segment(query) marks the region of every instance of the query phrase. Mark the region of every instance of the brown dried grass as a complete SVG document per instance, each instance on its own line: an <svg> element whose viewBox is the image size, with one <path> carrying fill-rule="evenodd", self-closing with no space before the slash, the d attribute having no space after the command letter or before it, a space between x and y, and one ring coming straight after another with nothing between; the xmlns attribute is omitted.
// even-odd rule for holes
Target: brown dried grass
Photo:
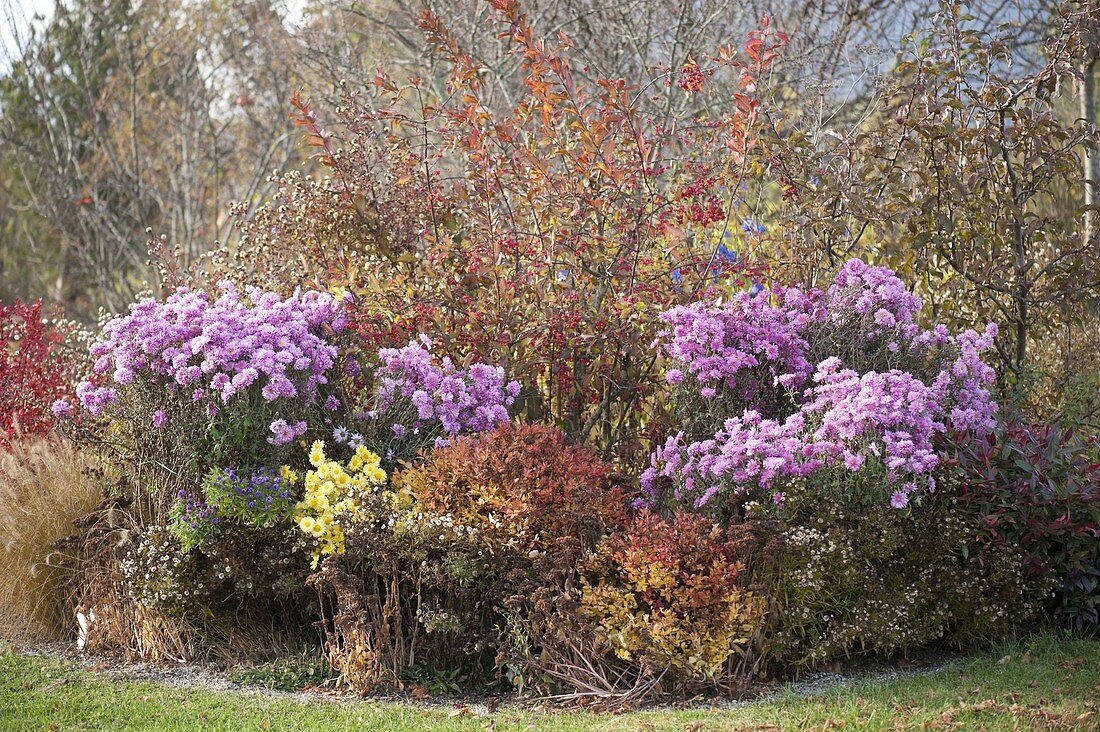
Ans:
<svg viewBox="0 0 1100 732"><path fill-rule="evenodd" d="M42 437L24 436L13 441L10 451L0 450L0 637L30 641L56 640L70 635L76 626L73 617L58 588L58 569L54 544L73 532L73 522L93 509L100 499L100 488L90 476L92 458L69 441L54 436Z"/></svg>

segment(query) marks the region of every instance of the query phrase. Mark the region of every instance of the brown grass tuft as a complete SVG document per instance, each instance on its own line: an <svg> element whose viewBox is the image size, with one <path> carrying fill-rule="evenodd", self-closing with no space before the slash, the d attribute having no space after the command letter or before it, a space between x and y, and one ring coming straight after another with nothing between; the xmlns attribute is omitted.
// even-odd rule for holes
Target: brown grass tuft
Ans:
<svg viewBox="0 0 1100 732"><path fill-rule="evenodd" d="M73 532L73 521L89 512L99 502L100 490L87 473L92 459L69 441L53 437L24 437L13 441L10 451L0 450L0 637L30 641L55 640L71 634L75 626L73 618L57 589L58 573L56 563L50 561L54 543Z"/></svg>

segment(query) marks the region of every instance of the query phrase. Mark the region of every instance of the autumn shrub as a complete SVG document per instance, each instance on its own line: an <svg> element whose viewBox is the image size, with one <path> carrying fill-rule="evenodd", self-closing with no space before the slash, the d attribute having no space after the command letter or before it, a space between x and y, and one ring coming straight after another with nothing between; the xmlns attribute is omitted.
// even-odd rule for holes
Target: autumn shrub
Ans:
<svg viewBox="0 0 1100 732"><path fill-rule="evenodd" d="M591 624L596 648L632 667L633 686L644 679L653 684L655 693L729 684L736 688L747 683L755 665L767 600L758 588L750 588L749 561L758 539L747 524L724 528L699 515L677 511L667 519L644 509L620 532L606 538L586 565L576 613Z"/></svg>
<svg viewBox="0 0 1100 732"><path fill-rule="evenodd" d="M66 343L68 329L47 320L41 302L27 303L17 300L12 303L0 303L0 385L0 448L8 447L13 439L26 435L45 435L53 427L54 419L51 409L54 402L63 397L77 373L78 361Z"/></svg>
<svg viewBox="0 0 1100 732"><path fill-rule="evenodd" d="M509 619L504 668L507 678L522 692L535 692L561 702L580 702L594 709L617 710L664 698L671 694L741 692L762 666L763 635L768 601L763 586L752 583L752 567L770 552L766 522L748 522L725 528L711 519L684 511L665 516L646 510L628 515L623 523L607 532L594 548L567 537L559 538L554 548L533 558L532 570L505 602Z"/></svg>
<svg viewBox="0 0 1100 732"><path fill-rule="evenodd" d="M93 460L88 453L69 442L56 437L18 436L0 454L0 608L0 636L34 641L67 638L75 631L76 621L71 608L65 603L59 582L61 559L53 545L75 531L74 521L90 511L99 501L102 487L90 472Z"/></svg>
<svg viewBox="0 0 1100 732"><path fill-rule="evenodd" d="M1025 571L1020 549L1011 545L991 546L980 540L981 522L965 504L963 487L954 472L946 466L936 471L937 489L901 510L874 499L853 500L818 476L797 481L786 490L781 506L750 503L745 509L749 515L766 515L776 522L779 559L772 567L758 567L759 580L767 584L776 612L767 639L768 655L778 669L802 670L833 659L866 653L890 654L940 644L964 646L986 643L1040 620L1051 585ZM836 468L828 480L849 484L861 480L882 480L881 476L852 474Z"/></svg>
<svg viewBox="0 0 1100 732"><path fill-rule="evenodd" d="M391 484L370 491L332 517L332 525L339 531L340 545L323 563L314 581L335 600L330 656L333 665L357 689L365 691L383 684L397 684L412 668L459 671L472 683L496 683L501 678L509 624L523 621L506 613L505 602L519 584L536 579L534 565L541 558L570 544L574 564L623 514L624 496L610 485L611 470L588 449L569 444L561 431L542 425L504 425L482 435L461 437L428 453L393 476Z"/></svg>
<svg viewBox="0 0 1100 732"><path fill-rule="evenodd" d="M426 11L420 22L431 50L448 68L447 95L434 99L418 78L396 79L381 69L366 93L346 84L344 103L328 127L308 100L295 98L295 117L324 172L312 179L293 172L277 178L278 193L270 202L241 214L241 242L215 270L243 278L266 278L267 287L287 289L307 276L313 284L343 285L356 296L348 324L369 346L400 346L421 332L429 335L443 353L502 365L526 387L518 406L528 419L550 421L626 463L644 446L647 413L661 410L658 356L649 346L660 326L656 314L733 278L751 282L748 251L757 247L759 235L747 186L757 151L759 93L787 38L767 25L749 34L743 53L731 47L716 50L692 84L679 84L680 67L665 69L660 83L642 92L619 78L590 83L572 72L576 54L565 37L542 40L518 1L501 0L488 4L486 22L495 25L516 58L519 96L505 109L487 103L494 72L447 30L447 19ZM739 86L730 115L708 120L652 118L641 111L638 95L722 94L705 80L720 73Z"/></svg>
<svg viewBox="0 0 1100 732"><path fill-rule="evenodd" d="M487 539L502 547L512 542L543 548L559 537L577 537L591 544L600 538L608 528L620 525L623 519L626 501L620 490L611 488L612 470L589 449L569 442L561 431L541 424L505 425L477 439L463 439L399 473L395 484L409 491L426 512L451 516L458 524L474 527Z"/></svg>
<svg viewBox="0 0 1100 732"><path fill-rule="evenodd" d="M951 458L962 486L960 499L980 521L978 537L994 551L1008 547L1022 554L1021 565L1029 575L1050 581L1053 587L1046 606L1060 622L1080 630L1095 629L1100 618L1100 474L1094 440L1080 438L1072 429L1010 421L981 441L956 439L949 444Z"/></svg>

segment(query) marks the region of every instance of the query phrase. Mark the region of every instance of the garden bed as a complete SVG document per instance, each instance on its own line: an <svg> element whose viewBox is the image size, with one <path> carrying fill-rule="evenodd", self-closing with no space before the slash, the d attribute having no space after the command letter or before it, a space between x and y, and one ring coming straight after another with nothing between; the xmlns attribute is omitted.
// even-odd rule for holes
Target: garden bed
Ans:
<svg viewBox="0 0 1100 732"><path fill-rule="evenodd" d="M419 19L447 94L378 71L367 94L345 89L332 127L301 93L289 100L317 168L273 176L266 201L234 207L235 241L188 267L159 239L156 283L87 329L49 317L40 303L0 304L0 634L32 640L75 638L91 669L140 680L320 688L377 700L412 697L414 714L439 712L427 700L474 715L470 694L494 694L523 718L537 702L599 714L696 700L751 698L769 678L814 678L851 659L912 657L931 648L986 649L1026 631L1096 633L1100 619L1100 428L1091 423L1090 374L1072 328L1095 325L1094 245L1067 220L1040 214L1048 195L1078 173L1078 146L1096 138L1091 126L1061 121L1047 90L1063 85L1060 68L1095 35L1080 10L1066 7L1046 64L1020 80L1001 79L1003 45L946 8L876 87L893 100L874 124L894 136L804 134L778 104L790 96L779 72L790 40L766 14L742 45L669 66L643 85L574 74L568 38L542 39L518 0L492 0L484 11L515 59L515 103L493 104L491 75L431 11ZM939 708L948 715L1031 714L994 697ZM645 110L648 94L696 99L702 117L674 104L658 119ZM1043 397L1030 382L1037 368L1056 369L1065 391ZM53 691L84 683L63 669ZM1083 359L1085 381L1069 381L1072 360ZM881 670L856 685L890 685ZM943 188L945 179L972 181L963 192Z"/></svg>

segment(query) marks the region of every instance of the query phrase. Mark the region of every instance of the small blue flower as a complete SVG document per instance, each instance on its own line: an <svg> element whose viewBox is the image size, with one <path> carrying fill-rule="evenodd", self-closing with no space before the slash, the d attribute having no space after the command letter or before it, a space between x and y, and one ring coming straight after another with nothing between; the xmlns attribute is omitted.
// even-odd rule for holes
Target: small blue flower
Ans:
<svg viewBox="0 0 1100 732"><path fill-rule="evenodd" d="M736 252L730 249L723 243L718 245L719 246L717 251L721 259L731 262L736 263L740 262L740 255Z"/></svg>
<svg viewBox="0 0 1100 732"><path fill-rule="evenodd" d="M766 232L766 228L763 224L747 219L742 219L742 230L751 237L757 237L761 236Z"/></svg>

